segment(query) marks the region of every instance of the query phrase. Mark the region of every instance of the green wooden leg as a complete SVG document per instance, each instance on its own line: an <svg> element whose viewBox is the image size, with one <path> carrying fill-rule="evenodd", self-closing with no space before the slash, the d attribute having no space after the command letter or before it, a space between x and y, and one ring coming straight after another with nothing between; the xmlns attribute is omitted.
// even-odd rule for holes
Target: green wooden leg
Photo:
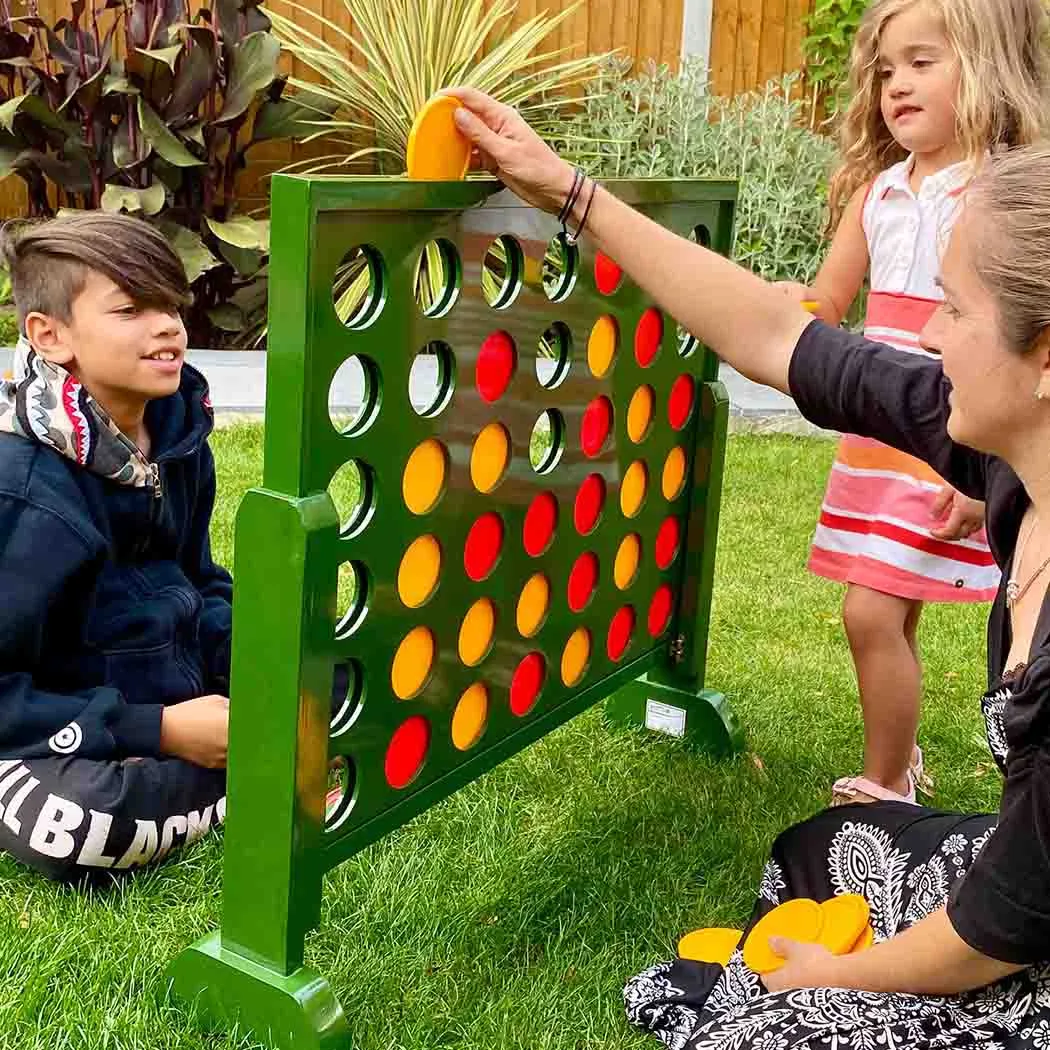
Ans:
<svg viewBox="0 0 1050 1050"><path fill-rule="evenodd" d="M238 1027L279 1050L351 1050L351 1036L343 1010L326 980L306 967L301 967L285 977L220 946L220 935L216 932L203 938L181 953L166 969L165 992L172 993L194 1013L217 1026Z"/></svg>
<svg viewBox="0 0 1050 1050"><path fill-rule="evenodd" d="M718 755L726 755L740 750L743 745L743 732L723 694L707 689L691 690L669 681L661 681L660 672L651 672L616 692L606 703L606 715L613 724L638 726L684 740L690 746Z"/></svg>

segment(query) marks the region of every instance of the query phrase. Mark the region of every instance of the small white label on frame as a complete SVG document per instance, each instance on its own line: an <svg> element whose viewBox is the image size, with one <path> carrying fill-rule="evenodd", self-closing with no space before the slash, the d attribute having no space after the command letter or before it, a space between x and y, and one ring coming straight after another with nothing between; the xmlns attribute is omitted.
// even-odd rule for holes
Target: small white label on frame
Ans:
<svg viewBox="0 0 1050 1050"><path fill-rule="evenodd" d="M668 735L680 738L685 735L687 713L685 709L665 704L653 699L647 699L646 703L645 724L648 729L664 733Z"/></svg>

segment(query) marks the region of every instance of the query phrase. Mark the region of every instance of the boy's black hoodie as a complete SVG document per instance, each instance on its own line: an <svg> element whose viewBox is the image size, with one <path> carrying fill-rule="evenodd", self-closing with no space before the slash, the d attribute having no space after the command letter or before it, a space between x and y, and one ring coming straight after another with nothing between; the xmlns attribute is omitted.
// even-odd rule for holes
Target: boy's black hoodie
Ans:
<svg viewBox="0 0 1050 1050"><path fill-rule="evenodd" d="M206 381L185 364L179 392L148 404L145 421L153 444L148 462L69 372L45 361L23 341L17 350L14 381L0 383L0 759L72 754L101 759L158 754L162 706L210 693L228 694L232 580L212 559L208 534L216 484L213 458L207 443L213 422Z"/></svg>

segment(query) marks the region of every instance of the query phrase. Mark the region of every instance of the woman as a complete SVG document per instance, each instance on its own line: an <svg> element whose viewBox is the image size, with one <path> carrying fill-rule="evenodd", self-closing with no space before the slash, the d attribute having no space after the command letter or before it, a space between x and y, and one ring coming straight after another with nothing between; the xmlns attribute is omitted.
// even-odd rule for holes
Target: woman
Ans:
<svg viewBox="0 0 1050 1050"><path fill-rule="evenodd" d="M515 111L471 89L460 89L457 121L488 167L525 201L555 214L567 207L569 227L579 227L658 304L745 376L792 395L808 420L828 429L870 436L926 461L961 493L986 501L990 545L1005 574L987 628L989 691L983 703L992 748L1006 778L999 817L940 813L891 802L831 809L784 833L774 846L752 922L782 900L860 892L869 900L877 944L862 954L835 958L817 946L778 942L773 946L788 962L762 985L736 955L727 968L678 960L655 967L627 984L630 1018L676 1048L832 1048L980 1046L1050 1049L1050 621L1050 267L1050 146L1033 147L992 158L974 182L942 265L945 303L922 333L922 345L941 361L896 352L815 320L781 292L730 262L665 230L575 173L533 133Z"/></svg>

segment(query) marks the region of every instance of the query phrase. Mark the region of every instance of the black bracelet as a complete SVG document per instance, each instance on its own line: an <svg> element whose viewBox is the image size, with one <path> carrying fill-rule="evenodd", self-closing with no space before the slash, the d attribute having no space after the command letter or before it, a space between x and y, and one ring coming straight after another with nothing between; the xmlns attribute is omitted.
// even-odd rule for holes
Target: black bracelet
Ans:
<svg viewBox="0 0 1050 1050"><path fill-rule="evenodd" d="M577 203L585 181L586 176L582 169L577 167L574 172L574 177L572 187L566 201L558 215L558 221L565 229L565 223L571 215L574 208Z"/></svg>
<svg viewBox="0 0 1050 1050"><path fill-rule="evenodd" d="M589 197L578 227L575 231L567 234L566 241L571 246L576 245L582 236L584 232L598 187L597 180L591 180L591 189Z"/></svg>

